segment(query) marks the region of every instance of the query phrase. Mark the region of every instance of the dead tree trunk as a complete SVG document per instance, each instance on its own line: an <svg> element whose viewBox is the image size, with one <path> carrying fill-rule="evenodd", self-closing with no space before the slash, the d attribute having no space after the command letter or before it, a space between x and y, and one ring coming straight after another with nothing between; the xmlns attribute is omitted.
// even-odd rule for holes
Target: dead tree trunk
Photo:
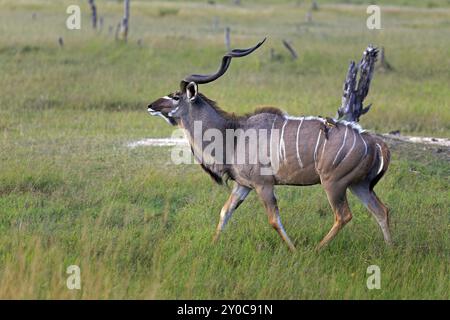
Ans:
<svg viewBox="0 0 450 320"><path fill-rule="evenodd" d="M290 53L292 58L292 59L296 60L298 57L298 55L294 48L292 46L289 42L283 39L282 42L283 44Z"/></svg>
<svg viewBox="0 0 450 320"><path fill-rule="evenodd" d="M122 39L125 41L127 41L128 32L129 28L129 14L130 0L124 0L124 14L121 25L122 26L122 30L121 35L122 33Z"/></svg>
<svg viewBox="0 0 450 320"><path fill-rule="evenodd" d="M353 61L350 62L345 82L344 81L342 103L337 115L338 119L357 122L359 121L360 116L368 112L371 106L371 104L366 107L363 107L363 102L369 91L370 84L374 71L374 67L377 57L378 49L369 45L364 52L361 60L358 65ZM359 80L357 81L358 71L359 73Z"/></svg>
<svg viewBox="0 0 450 320"><path fill-rule="evenodd" d="M219 18L218 16L214 16L212 22L212 28L214 32L217 32L219 28Z"/></svg>
<svg viewBox="0 0 450 320"><path fill-rule="evenodd" d="M99 32L101 32L103 28L103 24L104 20L103 17L99 17L98 22L98 26Z"/></svg>
<svg viewBox="0 0 450 320"><path fill-rule="evenodd" d="M385 52L384 47L381 47L380 54L380 60L378 65L378 69L382 72L389 71L393 69L391 65L387 61L385 57Z"/></svg>
<svg viewBox="0 0 450 320"><path fill-rule="evenodd" d="M306 14L306 22L308 23L312 23L313 19L311 10L310 12L309 10Z"/></svg>
<svg viewBox="0 0 450 320"><path fill-rule="evenodd" d="M115 34L115 40L118 41L119 39L119 35L121 27L121 23L119 22L116 27Z"/></svg>
<svg viewBox="0 0 450 320"><path fill-rule="evenodd" d="M96 6L94 2L94 0L89 0L89 4L91 9L91 18L93 30L97 28L97 13Z"/></svg>

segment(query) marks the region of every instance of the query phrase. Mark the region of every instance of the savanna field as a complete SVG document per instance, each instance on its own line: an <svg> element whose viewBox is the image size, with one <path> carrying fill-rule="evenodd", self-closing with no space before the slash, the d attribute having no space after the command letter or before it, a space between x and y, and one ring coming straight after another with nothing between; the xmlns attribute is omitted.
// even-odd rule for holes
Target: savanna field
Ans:
<svg viewBox="0 0 450 320"><path fill-rule="evenodd" d="M200 86L200 91L218 102L221 108L238 113L250 112L257 106L277 106L291 114L334 116L341 102L342 86L350 60L359 60L368 43L385 48L386 58L393 70L386 72L376 71L366 103L374 103L371 111L360 119L363 127L378 134L397 130L406 135L450 138L450 2L445 0L419 1L375 1L382 6L382 30L367 30L366 1L320 1L311 23L305 19L311 1L244 1L238 7L230 1L216 1L215 5L202 1L131 1L129 42L114 41L114 30L123 13L121 1L96 0L98 15L103 17L103 27L96 32L90 27L88 1L0 0L0 299L113 299L450 299L450 150L411 144L392 144L392 161L388 172L374 190L391 209L391 228L394 246L387 247L377 224L354 195L348 195L354 218L326 248L317 254L315 247L333 224L333 215L322 186L276 188L282 220L298 251L291 254L268 222L264 208L253 192L235 213L217 244L211 243L221 208L231 190L214 184L198 165L175 165L170 162L171 147L128 147L127 143L146 138L170 137L173 129L163 119L148 116L147 103L178 89L180 80L187 74L215 72L225 50L224 28L231 27L231 47L246 48L268 35L267 43L250 57L234 60L226 75L212 84ZM68 30L65 25L67 5L79 4L82 12L81 30ZM77 264L81 270L81 290L68 290L66 268ZM368 291L366 269L373 264L381 269L381 289ZM300 58L292 60L280 40L290 39ZM272 47L277 58L269 58ZM65 46L57 44L60 36Z"/></svg>

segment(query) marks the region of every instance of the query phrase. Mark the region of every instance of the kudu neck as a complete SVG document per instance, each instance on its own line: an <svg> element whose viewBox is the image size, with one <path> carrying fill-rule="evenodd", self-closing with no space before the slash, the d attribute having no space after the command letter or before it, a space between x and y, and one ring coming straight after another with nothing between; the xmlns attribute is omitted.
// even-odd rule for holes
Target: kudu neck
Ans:
<svg viewBox="0 0 450 320"><path fill-rule="evenodd" d="M227 117L227 113L218 108L215 104L210 104L208 99L199 96L195 105L191 105L189 113L181 119L181 126L185 129L194 157L199 161L203 168L217 181L221 181L222 177L229 171L229 166L224 163L226 156L225 140L226 134L226 130L231 128L235 129L238 124L233 118ZM212 135L215 143L218 143L222 146L212 154L204 149L211 143ZM216 141L217 135L223 138Z"/></svg>
<svg viewBox="0 0 450 320"><path fill-rule="evenodd" d="M238 122L236 117L219 108L214 101L207 98L203 95L199 93L196 103L190 106L190 111L186 117L182 120L183 127L190 132L194 129L194 125L198 127L200 124L203 132L208 129L215 129L223 132L227 129L236 129Z"/></svg>

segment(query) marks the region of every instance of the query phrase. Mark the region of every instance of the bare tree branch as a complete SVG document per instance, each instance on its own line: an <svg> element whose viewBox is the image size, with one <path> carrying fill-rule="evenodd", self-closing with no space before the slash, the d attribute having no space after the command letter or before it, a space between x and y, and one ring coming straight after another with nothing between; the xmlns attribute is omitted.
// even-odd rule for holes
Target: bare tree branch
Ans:
<svg viewBox="0 0 450 320"><path fill-rule="evenodd" d="M297 53L290 43L286 40L283 39L282 42L283 44L290 53L292 58L293 60L294 58L294 60L298 58L298 54Z"/></svg>

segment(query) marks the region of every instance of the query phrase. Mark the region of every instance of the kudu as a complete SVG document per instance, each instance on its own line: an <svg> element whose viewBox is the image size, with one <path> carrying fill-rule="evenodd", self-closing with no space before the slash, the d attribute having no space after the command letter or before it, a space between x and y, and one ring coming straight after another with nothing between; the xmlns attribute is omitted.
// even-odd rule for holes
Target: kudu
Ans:
<svg viewBox="0 0 450 320"><path fill-rule="evenodd" d="M346 192L348 188L359 198L370 211L381 228L386 244L391 242L388 208L380 201L373 189L376 184L388 169L390 154L387 146L379 137L363 131L357 123L318 117L292 117L275 108L263 108L244 116L238 116L223 111L214 102L198 92L198 84L205 84L216 80L226 72L233 57L242 57L251 53L263 44L265 39L252 48L232 50L223 57L219 70L213 75L189 75L181 82L180 90L155 101L148 106L149 114L162 116L165 120L184 129L195 157L204 169L216 182L221 183L226 176L235 182L232 192L222 209L214 238L216 240L234 211L239 207L251 190L255 190L265 206L270 223L275 229L291 250L296 250L281 222L274 190L274 185L291 185L304 186L322 184L334 213L334 223L331 229L319 244L318 249L329 243L343 226L351 220L352 216L347 200ZM245 135L246 130L253 129L261 136L265 136L270 143L267 153L271 166L278 161L278 169L271 174L262 174L263 165L259 163L225 163L213 160L219 158L218 153L212 156L204 154L206 141L194 139L194 127L197 120L202 122L202 133L212 128L221 132L223 137L224 153L230 152L226 146ZM252 158L250 142L244 138L245 144L244 151L233 149L233 158L245 151L247 158ZM234 129L235 134L230 137L225 132ZM257 142L256 148L259 152L264 147ZM222 160L228 155L220 154Z"/></svg>

